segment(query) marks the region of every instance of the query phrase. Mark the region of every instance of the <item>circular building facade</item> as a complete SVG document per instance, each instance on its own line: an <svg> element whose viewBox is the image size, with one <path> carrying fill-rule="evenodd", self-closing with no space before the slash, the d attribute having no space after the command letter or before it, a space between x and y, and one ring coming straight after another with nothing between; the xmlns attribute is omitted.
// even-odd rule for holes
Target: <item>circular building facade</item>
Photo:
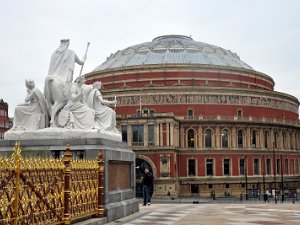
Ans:
<svg viewBox="0 0 300 225"><path fill-rule="evenodd" d="M107 60L86 76L87 83L101 81L103 85L102 92L105 98L117 97L117 125L122 133L123 140L136 152L137 164L143 163L151 168L155 177L154 195L158 197L198 196L239 196L247 193L249 197L255 197L263 193L293 193L299 188L300 160L300 148L299 103L298 99L288 94L274 91L274 80L269 76L255 70L240 59L235 53L217 46L195 41L190 37L179 35L159 36L152 41L128 47L111 55Z"/></svg>

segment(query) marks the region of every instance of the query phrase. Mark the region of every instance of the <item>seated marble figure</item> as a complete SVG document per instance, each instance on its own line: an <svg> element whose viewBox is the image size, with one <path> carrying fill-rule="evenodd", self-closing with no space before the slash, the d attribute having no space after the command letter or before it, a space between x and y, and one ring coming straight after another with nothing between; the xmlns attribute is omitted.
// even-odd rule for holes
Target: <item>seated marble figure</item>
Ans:
<svg viewBox="0 0 300 225"><path fill-rule="evenodd" d="M116 100L112 101L104 100L100 91L99 90L102 86L102 82L94 82L93 87L93 89L91 90L87 99L87 103L89 107L95 110L95 119L96 127L102 129L106 130L105 131L118 133L118 130L115 128L116 124L116 112L111 108L106 105L116 105L117 101Z"/></svg>
<svg viewBox="0 0 300 225"><path fill-rule="evenodd" d="M95 124L94 120L95 116L95 112L93 109L89 108L87 104L84 102L83 97L83 90L82 86L85 82L85 81L84 77L80 76L81 77L76 78L75 83L72 84L71 91L71 98L64 107L59 114L58 118L58 122L60 126L65 128L72 129L78 129L89 130L95 128Z"/></svg>
<svg viewBox="0 0 300 225"><path fill-rule="evenodd" d="M27 89L27 94L25 99L25 103L17 105L15 109L14 116L14 124L11 131L29 131L36 130L48 127L49 116L48 111L47 103L42 93L39 89L35 87L35 84L33 80L26 80L25 82Z"/></svg>

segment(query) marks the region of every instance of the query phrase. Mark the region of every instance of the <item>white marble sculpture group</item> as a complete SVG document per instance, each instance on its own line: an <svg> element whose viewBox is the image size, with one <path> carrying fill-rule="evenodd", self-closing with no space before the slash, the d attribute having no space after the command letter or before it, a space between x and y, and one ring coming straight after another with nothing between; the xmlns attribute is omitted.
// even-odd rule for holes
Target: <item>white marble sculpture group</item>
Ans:
<svg viewBox="0 0 300 225"><path fill-rule="evenodd" d="M62 39L59 48L54 51L51 58L48 74L45 80L44 95L40 90L35 87L34 81L30 80L26 80L27 94L25 100L26 103L18 105L15 109L13 128L8 131L6 136L8 139L18 132L46 131L46 133L53 132L77 131L77 134L82 134L83 131L98 132L105 132L119 135L119 131L115 128L116 122L116 112L106 105L116 105L116 100L112 101L104 100L99 89L101 89L101 82L96 82L92 85L86 85L84 77L80 75L73 83L73 75L75 64L83 65L86 59L86 54L81 61L73 50L68 49L69 43L69 39ZM35 136L43 132L35 132Z"/></svg>

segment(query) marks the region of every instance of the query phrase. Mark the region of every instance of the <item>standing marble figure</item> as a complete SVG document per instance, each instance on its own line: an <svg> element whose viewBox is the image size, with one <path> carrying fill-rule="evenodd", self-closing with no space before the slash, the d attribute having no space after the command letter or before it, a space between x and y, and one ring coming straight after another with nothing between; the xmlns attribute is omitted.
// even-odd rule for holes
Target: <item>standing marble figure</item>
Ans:
<svg viewBox="0 0 300 225"><path fill-rule="evenodd" d="M83 65L86 59L86 54L81 61L75 52L69 49L68 48L70 42L69 39L62 39L59 48L55 50L52 55L49 67L48 74L45 81L44 92L45 97L47 100L51 113L51 117L50 126L57 126L56 120L57 114L66 104L71 97L71 93L70 90L72 85L74 68L76 63Z"/></svg>
<svg viewBox="0 0 300 225"><path fill-rule="evenodd" d="M84 56L82 60L81 61L73 50L68 49L70 43L69 39L62 39L59 48L55 50L51 57L48 73L49 76L57 76L62 80L65 82L72 82L73 80L73 75L75 64L76 63L80 64L78 65L83 65L86 59L86 55Z"/></svg>
<svg viewBox="0 0 300 225"><path fill-rule="evenodd" d="M39 89L35 87L35 84L33 80L26 80L27 94L25 100L26 103L20 104L15 108L14 117L14 125L10 131L22 131L37 130L48 126L48 113L47 104L45 99L42 93Z"/></svg>

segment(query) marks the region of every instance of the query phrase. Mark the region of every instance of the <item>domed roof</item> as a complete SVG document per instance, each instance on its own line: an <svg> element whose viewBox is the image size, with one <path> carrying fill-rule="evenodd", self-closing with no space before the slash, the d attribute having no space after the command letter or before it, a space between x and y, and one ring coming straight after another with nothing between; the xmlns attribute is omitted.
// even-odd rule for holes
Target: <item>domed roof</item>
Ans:
<svg viewBox="0 0 300 225"><path fill-rule="evenodd" d="M217 46L201 42L194 41L191 37L180 35L166 35L155 38L152 42L148 42L132 46L110 55L104 63L97 67L94 71L99 71L108 69L125 67L145 65L170 64L192 64L211 65L233 67L248 69L254 70L251 67L241 60L237 54Z"/></svg>

